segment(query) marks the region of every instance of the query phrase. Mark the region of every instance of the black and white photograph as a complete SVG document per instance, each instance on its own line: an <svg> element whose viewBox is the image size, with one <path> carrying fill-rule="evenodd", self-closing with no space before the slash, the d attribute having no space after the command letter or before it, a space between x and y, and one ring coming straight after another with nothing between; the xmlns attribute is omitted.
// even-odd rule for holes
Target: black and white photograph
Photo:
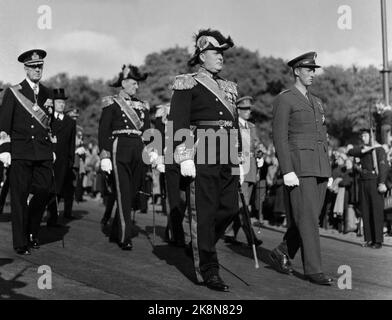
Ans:
<svg viewBox="0 0 392 320"><path fill-rule="evenodd" d="M250 319L251 311L259 312L255 302L277 300L392 300L392 104L391 100L392 26L392 2L388 0L70 0L0 0L0 300L133 300L140 319L179 319L204 317Z"/></svg>

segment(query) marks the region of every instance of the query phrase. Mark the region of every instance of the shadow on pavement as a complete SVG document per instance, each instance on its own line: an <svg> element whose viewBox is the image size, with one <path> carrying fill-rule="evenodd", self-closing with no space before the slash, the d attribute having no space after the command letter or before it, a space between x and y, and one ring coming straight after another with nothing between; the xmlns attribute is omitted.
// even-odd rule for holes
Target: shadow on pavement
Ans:
<svg viewBox="0 0 392 320"><path fill-rule="evenodd" d="M28 268L28 266L15 275L12 279L8 280L2 278L0 272L0 289L1 287L0 296L0 300L38 300L35 298L15 292L15 289L19 289L24 287L28 284L18 280ZM13 262L13 259L4 258L0 258L0 267Z"/></svg>

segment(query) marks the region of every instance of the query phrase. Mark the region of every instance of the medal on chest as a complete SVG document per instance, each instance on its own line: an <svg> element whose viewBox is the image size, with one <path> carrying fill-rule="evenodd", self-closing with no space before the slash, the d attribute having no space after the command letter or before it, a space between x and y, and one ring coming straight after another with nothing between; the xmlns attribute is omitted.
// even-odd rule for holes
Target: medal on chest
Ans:
<svg viewBox="0 0 392 320"><path fill-rule="evenodd" d="M38 107L37 103L34 103L33 107L32 108L34 112L37 112L39 109L39 105Z"/></svg>

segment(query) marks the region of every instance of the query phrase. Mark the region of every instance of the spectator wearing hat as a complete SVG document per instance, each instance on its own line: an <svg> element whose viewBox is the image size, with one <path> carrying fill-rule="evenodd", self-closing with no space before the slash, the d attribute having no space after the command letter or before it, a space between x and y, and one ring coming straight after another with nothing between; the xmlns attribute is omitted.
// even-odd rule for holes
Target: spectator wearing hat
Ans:
<svg viewBox="0 0 392 320"><path fill-rule="evenodd" d="M242 142L243 151L244 164L244 177L241 187L246 204L249 208L251 196L257 179L257 164L255 150L259 143L256 132L256 128L254 124L249 121L251 113L251 108L253 105L253 98L249 96L245 96L238 99L236 103L239 117L239 125ZM258 239L252 227L250 229L250 224L247 220L248 218L240 201L239 205L240 209L233 222L225 232L225 243L238 244L236 237L241 226L243 228L249 247L252 243L252 239L254 239L256 246L262 245L262 241ZM264 164L259 162L261 167Z"/></svg>
<svg viewBox="0 0 392 320"><path fill-rule="evenodd" d="M282 243L270 253L270 257L273 264L278 271L289 274L293 271L289 259L294 257L300 247L301 249L304 273L307 280L320 285L330 285L333 280L324 274L322 270L318 222L325 196L327 185L332 182L330 165L328 155L328 149L324 107L320 99L308 91L315 75L315 69L321 67L315 63L316 52L308 52L288 62L288 66L292 68L296 83L290 88L280 93L273 102L273 139L285 186L288 220L288 228Z"/></svg>
<svg viewBox="0 0 392 320"><path fill-rule="evenodd" d="M148 75L140 72L138 68L132 65L124 65L117 80L112 86L120 89L119 95L108 96L103 99L103 108L99 124L98 136L101 162L100 166L102 171L109 175L113 169L117 202L117 208L111 231L110 241L117 242L122 250L132 250L131 229L131 212L135 204L137 193L141 187L144 177L143 151L145 147L141 136L146 129L150 128L149 111L149 106L147 102L139 100L136 96L140 82L145 81ZM158 153L149 150L150 163L158 159Z"/></svg>
<svg viewBox="0 0 392 320"><path fill-rule="evenodd" d="M365 242L363 246L378 249L382 247L383 240L384 208L384 193L388 190L385 183L388 173L388 166L385 151L382 146L376 143L371 145L370 132L369 128L361 131L361 137L363 145L354 147L348 151L348 155L356 157L360 159L361 169L359 180L359 205L362 215L364 230L364 238ZM376 163L374 163L372 153L374 149L376 153Z"/></svg>
<svg viewBox="0 0 392 320"><path fill-rule="evenodd" d="M40 49L34 49L22 53L17 60L25 65L26 79L19 84L8 88L5 92L2 105L0 109L0 160L7 166L12 165L10 172L11 212L13 236L13 246L18 254L30 254L30 248L39 248L38 235L41 218L47 204L53 184L53 177L54 145L51 136L51 125L53 114L52 92L40 83L46 52ZM27 205L29 192L34 195Z"/></svg>
<svg viewBox="0 0 392 320"><path fill-rule="evenodd" d="M219 265L216 244L238 211L238 175L233 174L238 164L237 159L228 159L230 154L238 155L238 141L229 144L220 150L220 139L210 139L206 144L205 137L198 136L198 132L203 131L218 132L228 135L233 132L233 138L238 137L238 118L235 105L237 97L237 89L236 84L221 78L218 74L222 70L224 61L223 52L234 45L232 39L224 37L219 31L209 29L200 31L195 37L195 52L187 64L191 66L201 65L196 73L177 76L173 86L174 90L168 120L173 122L173 133L183 132L186 137L180 141L174 141L174 156L175 162L180 164L181 175L194 178L190 186L191 193L194 197L191 202L191 248L197 281L206 285L210 289L220 291L228 291L228 286L224 283L219 274ZM194 142L201 137L196 157ZM193 138L192 128L197 135ZM209 148L212 143L214 148ZM204 148L199 147L204 144Z"/></svg>
<svg viewBox="0 0 392 320"><path fill-rule="evenodd" d="M61 198L64 198L64 218L72 219L72 205L73 201L72 182L73 174L72 170L74 162L75 155L76 121L64 113L67 97L63 88L58 89L54 89L53 95L54 107L54 119L52 125L52 130L57 139L56 148L56 161L54 165L55 187L55 191L48 206L48 210L49 216L47 222L47 227L57 227L58 209L57 205L60 203Z"/></svg>

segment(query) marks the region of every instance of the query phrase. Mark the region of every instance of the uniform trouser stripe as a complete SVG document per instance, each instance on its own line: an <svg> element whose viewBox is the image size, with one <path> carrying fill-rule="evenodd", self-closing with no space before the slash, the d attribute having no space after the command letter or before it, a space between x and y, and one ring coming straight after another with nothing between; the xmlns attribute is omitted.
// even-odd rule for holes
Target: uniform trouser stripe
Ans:
<svg viewBox="0 0 392 320"><path fill-rule="evenodd" d="M198 229L197 220L197 211L195 199L195 183L194 179L189 186L187 194L188 212L190 226L190 230L192 249L194 262L194 266L197 279L198 282L203 282L203 279L200 268L200 260L198 244L197 227Z"/></svg>
<svg viewBox="0 0 392 320"><path fill-rule="evenodd" d="M113 168L115 176L116 192L118 205L119 215L121 227L121 236L120 241L122 244L125 240L125 222L122 203L122 198L120 186L118 170L117 163L117 152L118 138L116 138L113 143Z"/></svg>

